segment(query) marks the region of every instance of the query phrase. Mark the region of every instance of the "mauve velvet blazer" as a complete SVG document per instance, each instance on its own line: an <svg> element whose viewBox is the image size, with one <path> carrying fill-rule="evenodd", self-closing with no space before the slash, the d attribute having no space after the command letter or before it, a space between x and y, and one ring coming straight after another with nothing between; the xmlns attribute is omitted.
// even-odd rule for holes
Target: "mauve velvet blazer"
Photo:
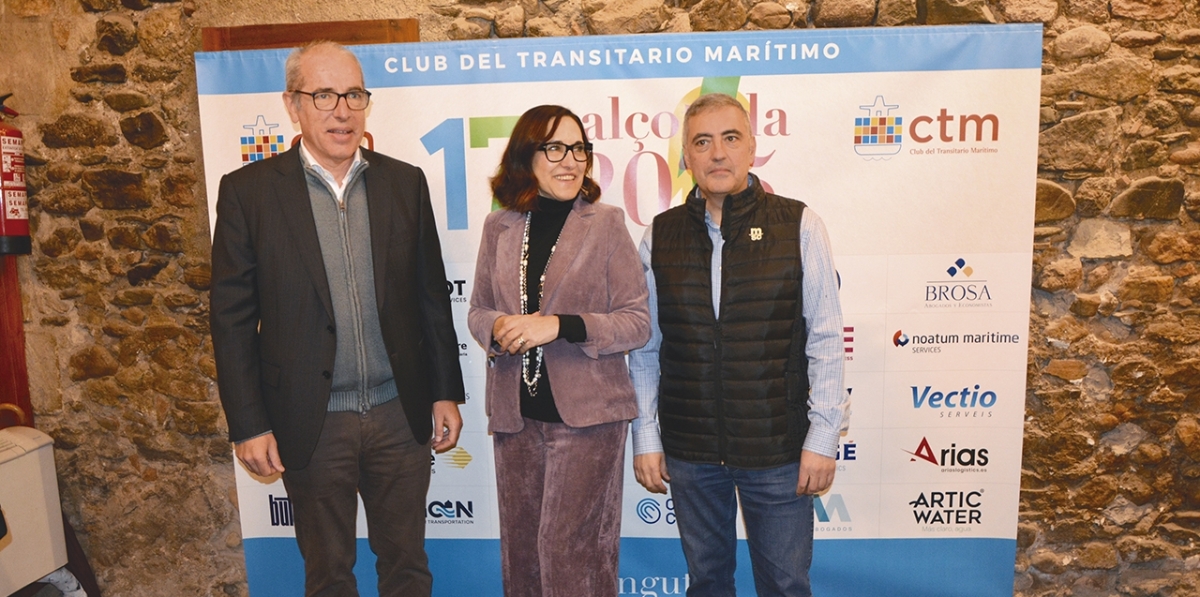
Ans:
<svg viewBox="0 0 1200 597"><path fill-rule="evenodd" d="M555 403L564 423L572 428L633 419L637 414L635 394L626 364L625 352L643 346L650 337L648 294L641 262L625 225L623 211L617 207L577 200L564 224L555 252L548 263L541 304L543 314L578 314L585 322L587 341L573 344L561 338L543 346L546 369L552 380ZM525 221L524 214L502 209L487 216L479 249L469 315L469 331L495 361L487 370L486 408L489 432L516 433L524 427L520 410L521 356L496 352L491 337L496 318L520 312L519 265Z"/></svg>

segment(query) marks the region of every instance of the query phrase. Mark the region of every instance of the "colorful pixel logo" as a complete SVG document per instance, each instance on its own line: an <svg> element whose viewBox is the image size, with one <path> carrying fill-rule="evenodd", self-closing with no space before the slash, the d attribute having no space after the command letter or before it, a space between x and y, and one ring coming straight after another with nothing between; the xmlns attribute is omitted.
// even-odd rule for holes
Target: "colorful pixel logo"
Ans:
<svg viewBox="0 0 1200 597"><path fill-rule="evenodd" d="M240 137L242 163L243 165L272 157L282 152L286 149L282 135L272 133L274 128L278 127L278 124L268 124L263 115L259 115L256 123L242 126L253 134Z"/></svg>
<svg viewBox="0 0 1200 597"><path fill-rule="evenodd" d="M877 158L894 155L900 152L903 138L904 123L902 116L894 116L890 114L892 110L899 108L899 105L887 105L882 95L876 97L873 104L858 106L868 115L856 117L854 127L854 149L857 154L869 158Z"/></svg>
<svg viewBox="0 0 1200 597"><path fill-rule="evenodd" d="M971 277L973 273L973 269L967 265L964 259L960 258L955 261L953 265L947 269L947 272L952 278L956 276L960 273L967 277Z"/></svg>

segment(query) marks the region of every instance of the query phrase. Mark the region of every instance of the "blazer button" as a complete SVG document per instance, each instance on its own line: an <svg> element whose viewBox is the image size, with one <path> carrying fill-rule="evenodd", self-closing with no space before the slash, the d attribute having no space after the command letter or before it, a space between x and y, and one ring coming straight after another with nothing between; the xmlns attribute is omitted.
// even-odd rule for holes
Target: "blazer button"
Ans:
<svg viewBox="0 0 1200 597"><path fill-rule="evenodd" d="M329 333L333 333L336 331L335 330L334 326L330 325L328 327L327 325L327 330Z"/></svg>
<svg viewBox="0 0 1200 597"><path fill-rule="evenodd" d="M322 376L327 379L331 379L331 372L327 371L322 371Z"/></svg>

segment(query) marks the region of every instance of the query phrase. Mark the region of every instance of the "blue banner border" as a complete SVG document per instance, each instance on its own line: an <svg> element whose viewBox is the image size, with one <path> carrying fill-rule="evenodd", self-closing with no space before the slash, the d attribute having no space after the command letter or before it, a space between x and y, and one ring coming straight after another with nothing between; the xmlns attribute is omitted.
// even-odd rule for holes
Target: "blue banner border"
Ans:
<svg viewBox="0 0 1200 597"><path fill-rule="evenodd" d="M789 30L548 38L493 39L455 42L427 42L352 46L363 65L367 88L587 80L937 71L1016 69L1041 69L1043 27L1039 24L893 27L887 28ZM290 49L195 53L199 96L285 91L279 74Z"/></svg>

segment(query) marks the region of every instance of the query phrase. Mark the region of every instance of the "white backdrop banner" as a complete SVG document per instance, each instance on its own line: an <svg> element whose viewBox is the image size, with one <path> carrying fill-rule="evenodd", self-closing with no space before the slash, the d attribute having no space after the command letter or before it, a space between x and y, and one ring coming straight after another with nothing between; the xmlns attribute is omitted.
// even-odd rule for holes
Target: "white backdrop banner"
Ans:
<svg viewBox="0 0 1200 597"><path fill-rule="evenodd" d="M1011 596L1015 554L1029 312L1042 36L1040 25L781 31L394 44L356 47L372 97L365 144L421 167L428 177L445 257L468 397L460 446L433 459L434 474L427 502L428 544L436 596L501 596L494 463L483 410L485 355L467 334L466 317L482 223L494 206L488 185L517 116L538 103L560 103L579 113L597 150L594 176L604 191L602 201L622 207L635 242L656 214L680 202L693 183L681 164L680 126L684 109L702 92L734 93L748 108L758 148L754 171L776 193L805 201L823 217L832 239L845 315L846 390L852 401L850 432L841 439L836 484L817 500L813 584L818 595ZM282 152L299 137L282 104L286 49L195 54L210 221L221 175ZM683 595L687 581L670 498L647 493L626 472L619 593L626 595ZM281 481L254 479L239 467L237 481L250 591L254 597L300 595L303 566L293 540L291 509ZM373 563L360 514L358 569L362 595L375 595ZM754 594L747 548L741 541L737 579L742 594Z"/></svg>

